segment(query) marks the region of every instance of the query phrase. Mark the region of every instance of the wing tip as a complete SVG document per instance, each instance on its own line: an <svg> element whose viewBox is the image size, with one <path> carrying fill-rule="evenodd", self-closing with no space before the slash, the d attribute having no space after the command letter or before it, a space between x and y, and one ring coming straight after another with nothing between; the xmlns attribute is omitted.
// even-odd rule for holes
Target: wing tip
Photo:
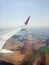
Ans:
<svg viewBox="0 0 49 65"><path fill-rule="evenodd" d="M30 17L31 16L29 16L24 24L27 25L29 21Z"/></svg>

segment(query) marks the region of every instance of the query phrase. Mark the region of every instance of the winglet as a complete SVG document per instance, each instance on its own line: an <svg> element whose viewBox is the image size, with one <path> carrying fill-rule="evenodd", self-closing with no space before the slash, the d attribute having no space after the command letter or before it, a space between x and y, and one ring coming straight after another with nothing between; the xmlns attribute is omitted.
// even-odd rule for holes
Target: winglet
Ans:
<svg viewBox="0 0 49 65"><path fill-rule="evenodd" d="M27 25L29 21L30 17L30 15L24 24Z"/></svg>

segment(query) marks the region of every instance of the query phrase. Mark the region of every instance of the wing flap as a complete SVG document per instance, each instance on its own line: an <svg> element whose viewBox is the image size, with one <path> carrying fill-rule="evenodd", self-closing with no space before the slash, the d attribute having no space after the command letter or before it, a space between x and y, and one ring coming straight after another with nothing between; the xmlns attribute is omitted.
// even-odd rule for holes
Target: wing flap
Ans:
<svg viewBox="0 0 49 65"><path fill-rule="evenodd" d="M14 53L14 52L6 49L2 49L1 48L0 53Z"/></svg>

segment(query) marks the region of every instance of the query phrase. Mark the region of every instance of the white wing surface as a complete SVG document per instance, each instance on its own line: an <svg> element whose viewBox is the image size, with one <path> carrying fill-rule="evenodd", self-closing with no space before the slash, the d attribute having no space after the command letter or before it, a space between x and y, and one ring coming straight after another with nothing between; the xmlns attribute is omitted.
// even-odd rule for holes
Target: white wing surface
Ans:
<svg viewBox="0 0 49 65"><path fill-rule="evenodd" d="M22 29L23 29L23 26L24 27L28 24L30 17L31 16L29 16L25 23L23 23L25 24L21 26L21 27L19 27L14 30L2 35L1 37L0 35L0 53L12 53L12 51L4 49L2 49L2 48L8 39L14 35L19 31Z"/></svg>

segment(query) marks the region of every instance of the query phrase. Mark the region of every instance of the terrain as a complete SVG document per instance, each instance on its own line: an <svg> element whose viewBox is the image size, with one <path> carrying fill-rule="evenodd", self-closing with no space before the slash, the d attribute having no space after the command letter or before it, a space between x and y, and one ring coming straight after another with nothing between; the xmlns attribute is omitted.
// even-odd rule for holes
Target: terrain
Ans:
<svg viewBox="0 0 49 65"><path fill-rule="evenodd" d="M37 31L33 30L35 31L31 30L27 31L29 30L21 30L21 31L6 41L5 45L2 47L4 48L15 52L12 54L0 54L0 62L2 60L3 61L11 63L15 65L40 65L40 63L43 63L43 65L46 64L44 65L49 65L49 61L48 63L49 57L49 33L47 32L40 31L38 30L39 31L35 30ZM42 61L42 59L43 59L43 60Z"/></svg>

